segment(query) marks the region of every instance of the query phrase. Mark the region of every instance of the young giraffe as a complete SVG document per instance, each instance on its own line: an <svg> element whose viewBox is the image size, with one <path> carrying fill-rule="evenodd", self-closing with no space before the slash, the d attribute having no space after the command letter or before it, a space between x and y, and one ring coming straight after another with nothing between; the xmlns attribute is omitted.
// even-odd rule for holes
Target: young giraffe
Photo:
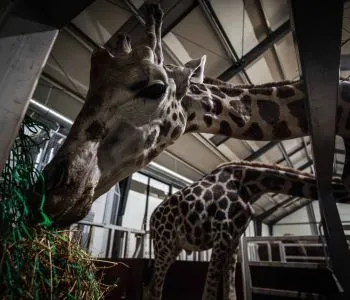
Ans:
<svg viewBox="0 0 350 300"><path fill-rule="evenodd" d="M89 212L92 202L118 182L146 165L184 133L195 132L204 132L224 135L238 139L259 140L278 140L289 139L308 135L307 116L305 106L305 95L299 82L274 83L258 86L237 86L219 81L204 80L205 57L188 62L185 66L164 66L161 39L162 11L158 5L147 3L146 33L144 41L133 48L126 34L114 36L106 46L95 51L91 59L90 84L87 98L67 138L53 159L44 170L46 194L45 210L57 225L68 225L81 219ZM344 138L347 152L350 144L350 82L341 81L338 105L337 134ZM343 178L350 191L350 162L346 154ZM31 205L38 206L40 202L33 195ZM42 190L39 182L33 191Z"/></svg>
<svg viewBox="0 0 350 300"><path fill-rule="evenodd" d="M164 279L168 269L183 248L187 251L199 251L213 248L202 299L207 300L215 300L217 295L220 277L222 274L223 284L223 299L235 299L235 266L239 239L254 215L252 204L264 194L271 192L285 194L313 199L317 199L317 190L315 176L292 169L283 167L242 161L223 164L201 179L164 200L152 213L150 224L151 236L153 240L155 255L153 274L149 286L145 288L146 299L161 300ZM334 197L339 201L350 196L341 181L333 178Z"/></svg>

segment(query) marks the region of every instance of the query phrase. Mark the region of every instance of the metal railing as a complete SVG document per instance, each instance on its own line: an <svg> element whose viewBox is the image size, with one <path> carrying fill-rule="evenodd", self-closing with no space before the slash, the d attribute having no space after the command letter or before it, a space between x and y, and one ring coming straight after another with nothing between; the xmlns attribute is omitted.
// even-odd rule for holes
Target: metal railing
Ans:
<svg viewBox="0 0 350 300"><path fill-rule="evenodd" d="M154 258L154 254L152 242L149 231L130 228L116 225L83 221L81 221L71 226L71 238L79 243L81 247L89 252L94 256L110 259L125 258ZM178 256L177 260L190 261L209 261L211 256L211 250L204 251L195 251L190 254L183 251Z"/></svg>

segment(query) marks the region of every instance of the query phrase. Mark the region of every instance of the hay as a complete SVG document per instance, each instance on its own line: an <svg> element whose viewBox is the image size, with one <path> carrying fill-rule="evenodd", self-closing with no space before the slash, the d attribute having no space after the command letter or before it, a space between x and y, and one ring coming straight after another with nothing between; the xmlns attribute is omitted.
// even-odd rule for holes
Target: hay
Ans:
<svg viewBox="0 0 350 300"><path fill-rule="evenodd" d="M93 258L76 243L69 238L71 231L57 231L51 226L52 222L43 210L45 199L45 192L44 188L41 195L41 204L37 212L31 211L28 205L28 190L40 179L44 187L44 179L40 171L35 168L31 154L37 150L40 144L50 139L48 128L39 122L27 116L20 127L18 135L12 148L8 159L0 175L0 299L12 300L25 299L56 299L87 299L100 299L115 285L109 286L102 284L101 279L96 279L97 273L101 268L97 268L94 263L97 260ZM40 215L42 220L37 226L33 226L31 220L33 215ZM115 267L115 263L109 262L110 266Z"/></svg>
<svg viewBox="0 0 350 300"><path fill-rule="evenodd" d="M70 231L49 231L39 227L29 229L28 233L30 236L22 238L14 244L6 244L2 249L0 265L1 277L7 277L0 280L3 284L0 288L2 299L102 299L107 292L115 286L107 286L102 283L102 278L98 279L95 278L96 272L102 269L95 266L96 259L92 258L89 253L81 249L77 243L72 242L69 237ZM117 266L116 263L109 262L111 267ZM7 282L6 286L3 281Z"/></svg>

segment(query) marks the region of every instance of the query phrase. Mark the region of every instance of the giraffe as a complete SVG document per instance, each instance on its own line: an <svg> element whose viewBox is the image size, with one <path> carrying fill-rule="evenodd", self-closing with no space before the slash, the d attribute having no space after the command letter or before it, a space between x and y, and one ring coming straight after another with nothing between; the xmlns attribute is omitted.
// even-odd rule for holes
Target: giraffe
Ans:
<svg viewBox="0 0 350 300"><path fill-rule="evenodd" d="M133 47L127 34L117 34L105 46L95 50L91 58L90 83L87 98L65 141L53 159L44 169L45 187L39 181L32 190L30 204L36 208L39 204L37 192L45 189L46 197L44 209L57 226L67 226L83 218L88 212L94 200L106 192L119 181L145 166L183 134L194 132L218 134L239 139L254 140L285 140L309 135L306 110L304 102L306 97L300 82L280 82L256 86L250 85L239 86L206 77L204 71L206 56L189 61L183 66L165 65L161 45L161 30L163 14L159 5L148 1L144 39ZM337 134L343 137L348 154L350 133L350 81L341 81L339 87ZM344 167L343 180L350 191L350 161L347 154Z"/></svg>
<svg viewBox="0 0 350 300"><path fill-rule="evenodd" d="M253 203L266 193L272 192L313 199L317 199L316 178L310 174L301 172L290 168L254 162L240 161L242 162L231 162L223 164L197 181L165 199L153 212L150 219L150 230L154 248L155 258L152 277L149 284L144 287L144 299L161 300L163 284L167 271L182 249L189 251L200 251L212 248L212 254L208 269L202 300L216 300L221 274L223 281L223 299L236 299L235 292L235 269L239 239L254 216ZM334 178L332 183L335 199L342 201L348 198L348 193L340 179Z"/></svg>

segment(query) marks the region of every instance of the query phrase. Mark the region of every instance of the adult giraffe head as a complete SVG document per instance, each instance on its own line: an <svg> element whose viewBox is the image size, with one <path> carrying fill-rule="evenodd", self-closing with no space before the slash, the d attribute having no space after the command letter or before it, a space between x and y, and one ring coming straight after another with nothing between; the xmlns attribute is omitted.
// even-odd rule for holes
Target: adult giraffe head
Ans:
<svg viewBox="0 0 350 300"><path fill-rule="evenodd" d="M66 140L53 159L44 169L46 200L44 209L57 225L65 226L82 219L88 212L93 201L112 187L116 183L144 166L157 156L165 147L173 142L185 131L187 116L182 104L182 99L187 91L190 81L202 81L205 58L191 61L183 67L168 67L164 65L161 42L161 26L163 14L158 4L147 4L146 30L144 40L133 48L127 35L121 33L109 42L108 47L99 49L94 52L91 59L90 84L89 91L84 105L76 119ZM33 197L31 205L38 206L38 200ZM34 189L40 191L42 187L39 182Z"/></svg>

